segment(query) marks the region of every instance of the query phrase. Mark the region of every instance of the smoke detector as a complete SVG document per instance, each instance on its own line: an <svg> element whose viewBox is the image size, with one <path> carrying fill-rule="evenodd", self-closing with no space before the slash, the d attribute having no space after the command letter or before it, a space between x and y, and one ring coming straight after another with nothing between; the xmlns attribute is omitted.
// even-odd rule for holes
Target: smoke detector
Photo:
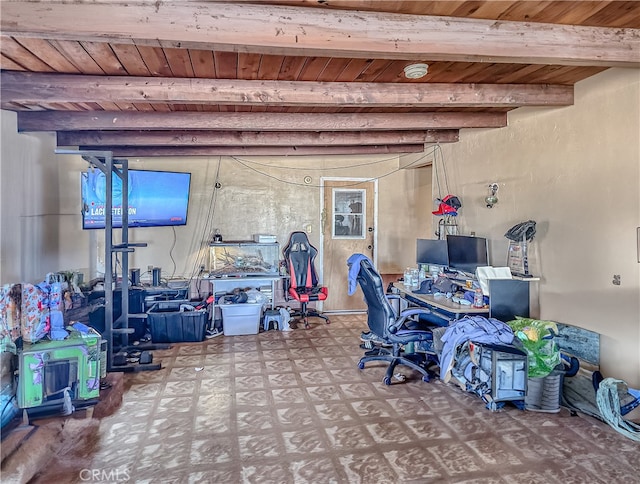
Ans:
<svg viewBox="0 0 640 484"><path fill-rule="evenodd" d="M422 63L417 63L415 64L411 64L404 67L404 73L407 79L416 79L424 77L428 71L428 64Z"/></svg>

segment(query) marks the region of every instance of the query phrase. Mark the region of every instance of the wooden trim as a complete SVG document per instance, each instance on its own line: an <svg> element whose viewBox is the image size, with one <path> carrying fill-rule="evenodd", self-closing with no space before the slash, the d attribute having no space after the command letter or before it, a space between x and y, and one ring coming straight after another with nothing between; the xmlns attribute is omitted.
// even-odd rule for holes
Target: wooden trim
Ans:
<svg viewBox="0 0 640 484"><path fill-rule="evenodd" d="M292 81L243 80L149 77L95 76L18 72L2 72L0 85L2 102L32 103L37 104L44 102L80 102L219 104L258 106L368 107L508 107L531 106L567 106L573 104L573 87L564 85L530 84L479 84L445 83L414 84L406 83L363 83Z"/></svg>
<svg viewBox="0 0 640 484"><path fill-rule="evenodd" d="M101 130L171 130L175 129L263 131L385 131L439 129L490 128L504 127L507 123L507 113L479 112L395 113L239 113L169 112L108 112L104 111L82 112L56 111L28 112L18 112L18 132L28 131Z"/></svg>
<svg viewBox="0 0 640 484"><path fill-rule="evenodd" d="M403 144L401 145L342 146L256 146L252 147L234 146L225 147L221 146L212 147L204 146L149 147L143 146L80 146L79 150L92 150L111 151L115 157L169 157L174 156L178 157L187 156L297 156L320 155L338 155L412 153L419 153L424 151L424 144Z"/></svg>
<svg viewBox="0 0 640 484"><path fill-rule="evenodd" d="M76 146L85 145L100 146L104 145L121 146L290 146L364 145L381 145L431 143L450 143L459 141L459 130L389 131L363 132L255 132L239 131L235 132L223 131L186 131L61 131L57 133L57 146Z"/></svg>
<svg viewBox="0 0 640 484"><path fill-rule="evenodd" d="M640 29L610 28L387 13L200 1L139 3L131 2L113 4L48 1L31 2L3 1L0 29L7 36L159 46L170 48L192 48L233 52L325 57L398 59L409 60L448 61L627 67L640 65Z"/></svg>

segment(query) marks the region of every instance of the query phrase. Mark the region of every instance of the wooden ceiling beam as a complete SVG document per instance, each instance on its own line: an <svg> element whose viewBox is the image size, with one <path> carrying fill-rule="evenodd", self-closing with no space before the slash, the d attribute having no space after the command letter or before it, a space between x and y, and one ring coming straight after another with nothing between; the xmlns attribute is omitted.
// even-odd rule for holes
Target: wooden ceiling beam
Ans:
<svg viewBox="0 0 640 484"><path fill-rule="evenodd" d="M191 48L235 52L246 52L281 55L351 58L542 64L587 66L626 67L640 65L640 29L579 26L374 12L337 10L271 5L196 1L182 2L114 2L96 3L89 1L64 2L60 1L3 1L0 30L8 36L99 42L127 43L175 48Z"/></svg>
<svg viewBox="0 0 640 484"><path fill-rule="evenodd" d="M16 102L26 104L38 104L42 102L98 102L216 104L260 106L365 107L508 107L531 106L567 106L573 104L573 86L537 84L399 83L334 82L243 80L149 77L97 76L15 72L1 72L0 91L2 102Z"/></svg>
<svg viewBox="0 0 640 484"><path fill-rule="evenodd" d="M61 131L57 132L57 146L79 146L83 145L102 146L232 146L305 146L352 145L387 145L429 143L450 143L459 141L459 130L446 130L398 131L354 132L256 132L240 131L236 132L222 131Z"/></svg>
<svg viewBox="0 0 640 484"><path fill-rule="evenodd" d="M400 153L420 153L424 151L424 144L401 144L403 145L338 146L254 146L217 146L213 147L201 146L150 147L142 146L80 146L79 150L88 150L111 151L114 157L172 157L195 156L294 156L327 155L387 154Z"/></svg>
<svg viewBox="0 0 640 484"><path fill-rule="evenodd" d="M228 112L224 113L186 112L112 112L100 111L86 112L54 111L28 112L18 112L18 132L39 131L134 130L184 130L263 131L385 131L439 129L496 128L507 126L507 114L502 112L447 112L425 113L240 113Z"/></svg>

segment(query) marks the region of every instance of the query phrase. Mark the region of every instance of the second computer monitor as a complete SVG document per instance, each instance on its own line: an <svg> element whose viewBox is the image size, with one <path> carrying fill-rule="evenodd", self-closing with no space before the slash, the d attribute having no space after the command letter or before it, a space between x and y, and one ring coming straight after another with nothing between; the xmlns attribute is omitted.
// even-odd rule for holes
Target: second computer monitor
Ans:
<svg viewBox="0 0 640 484"><path fill-rule="evenodd" d="M446 267L448 266L448 252L446 240L417 239L416 264L421 264L436 265Z"/></svg>
<svg viewBox="0 0 640 484"><path fill-rule="evenodd" d="M477 267L488 265L488 257L487 242L485 238L459 235L448 235L446 241L448 249L449 267L468 274L474 274Z"/></svg>

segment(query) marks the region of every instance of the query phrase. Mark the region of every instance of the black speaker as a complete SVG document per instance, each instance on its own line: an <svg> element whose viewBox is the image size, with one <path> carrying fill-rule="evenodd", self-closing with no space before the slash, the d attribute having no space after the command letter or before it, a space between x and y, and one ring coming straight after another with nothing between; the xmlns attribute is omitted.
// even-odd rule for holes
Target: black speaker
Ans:
<svg viewBox="0 0 640 484"><path fill-rule="evenodd" d="M140 284L140 270L139 268L135 268L130 270L130 281L132 286L139 286Z"/></svg>
<svg viewBox="0 0 640 484"><path fill-rule="evenodd" d="M161 284L161 268L157 267L154 267L152 271L152 286L155 287L159 287Z"/></svg>

